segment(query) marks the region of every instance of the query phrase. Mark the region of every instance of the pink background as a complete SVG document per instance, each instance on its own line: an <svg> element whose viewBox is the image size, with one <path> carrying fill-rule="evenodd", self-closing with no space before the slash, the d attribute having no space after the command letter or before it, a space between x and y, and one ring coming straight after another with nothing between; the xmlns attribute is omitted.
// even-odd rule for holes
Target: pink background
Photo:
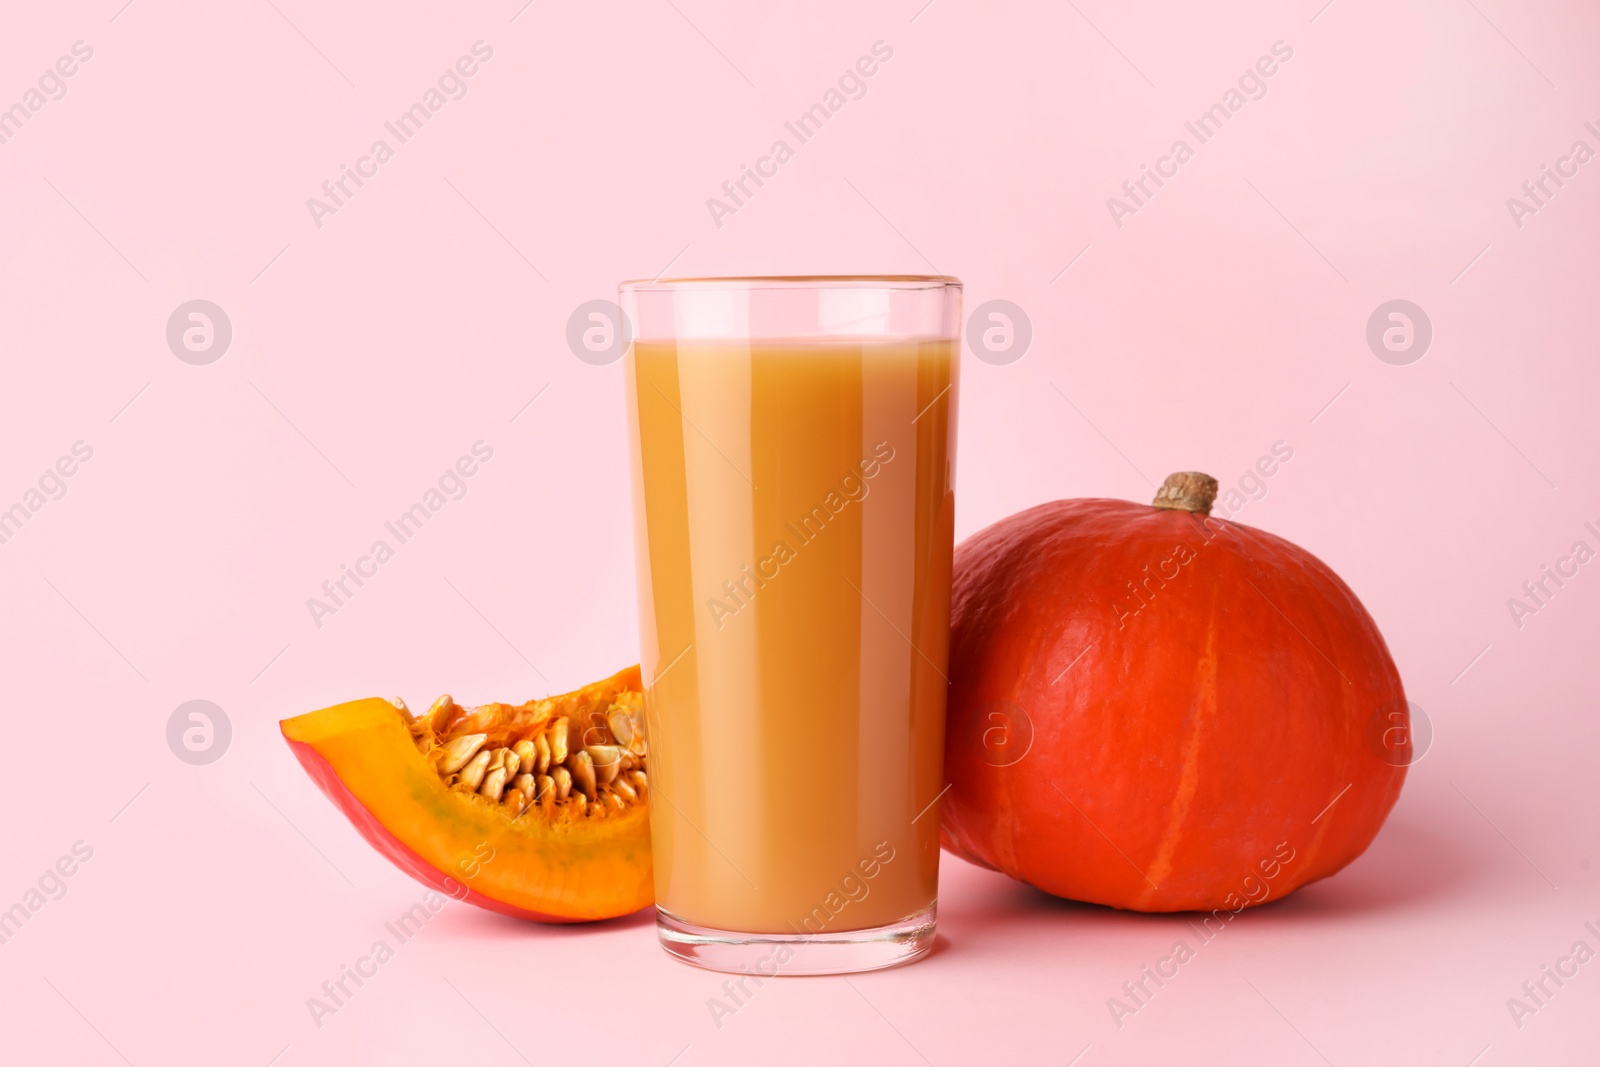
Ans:
<svg viewBox="0 0 1600 1067"><path fill-rule="evenodd" d="M1519 228L1505 202L1600 123L1599 15L1581 0L1182 4L820 3L775 10L712 0L426 4L109 1L19 6L0 35L0 106L10 106L78 39L94 54L0 149L0 308L4 365L0 506L10 506L80 439L94 454L0 551L0 655L11 720L0 907L10 906L80 839L94 854L0 951L4 1059L71 1064L608 1061L638 1064L876 1062L1487 1064L1593 1062L1600 962L1590 962L1519 1029L1505 1002L1600 922L1594 662L1600 564L1589 564L1518 629L1505 602L1600 522L1595 346L1600 162L1590 162ZM573 307L670 268L672 274L944 271L965 279L968 308L1001 298L1025 308L1035 337L1020 362L962 366L958 537L1036 501L1090 494L1145 499L1168 470L1205 469L1232 486L1279 440L1295 452L1238 517L1302 543L1341 572L1377 619L1436 738L1371 852L1339 876L1237 920L1119 1030L1105 1002L1188 931L1183 921L1066 904L947 858L936 955L879 975L771 983L719 1029L706 1006L723 979L669 962L642 917L587 929L541 929L452 904L319 1029L305 1004L423 891L366 846L291 760L278 718L363 694L522 700L600 677L637 658L620 368L580 363L563 340ZM305 602L481 438L495 457L353 600L315 626ZM739 211L716 226L704 203L881 39L894 58ZM495 50L455 99L319 229L305 205L479 39ZM1119 229L1105 203L1280 39L1295 53L1238 114ZM232 747L209 767L181 763L166 746L167 717L189 699L215 700L232 720ZM1373 308L1400 297L1426 309L1435 339L1417 363L1382 363L1363 338ZM210 366L181 363L163 337L172 309L200 297L226 309L235 338Z"/></svg>

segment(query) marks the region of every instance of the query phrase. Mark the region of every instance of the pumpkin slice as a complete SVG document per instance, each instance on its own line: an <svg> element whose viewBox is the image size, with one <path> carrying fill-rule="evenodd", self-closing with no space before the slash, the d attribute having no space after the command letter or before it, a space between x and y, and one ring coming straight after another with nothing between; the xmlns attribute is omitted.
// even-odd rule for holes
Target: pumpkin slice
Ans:
<svg viewBox="0 0 1600 1067"><path fill-rule="evenodd" d="M415 879L437 891L504 914L549 923L594 921L632 913L653 903L646 741L638 666L571 693L517 705L493 704L463 708L444 695L421 717L413 718L402 703L373 698L345 703L281 721L281 731L312 778L373 846Z"/></svg>

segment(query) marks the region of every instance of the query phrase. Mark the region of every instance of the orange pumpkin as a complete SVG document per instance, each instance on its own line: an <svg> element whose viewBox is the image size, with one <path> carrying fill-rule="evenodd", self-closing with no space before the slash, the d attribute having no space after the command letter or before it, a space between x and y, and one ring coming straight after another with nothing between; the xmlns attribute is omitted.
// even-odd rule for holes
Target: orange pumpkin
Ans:
<svg viewBox="0 0 1600 1067"><path fill-rule="evenodd" d="M1241 910L1337 872L1368 847L1399 795L1412 752L1402 683L1380 633L1351 590L1321 560L1277 536L1209 516L1216 480L1193 473L1172 475L1151 507L1110 499L1058 500L1009 517L968 539L955 552L946 766L952 785L942 807L944 848L1061 897L1142 911Z"/></svg>
<svg viewBox="0 0 1600 1067"><path fill-rule="evenodd" d="M405 872L440 893L518 918L557 923L604 919L632 913L654 902L645 766L647 758L638 667L573 692L520 705L492 704L463 709L445 695L423 716L413 719L401 705L374 698L350 702L281 721L281 731L310 776L371 844Z"/></svg>

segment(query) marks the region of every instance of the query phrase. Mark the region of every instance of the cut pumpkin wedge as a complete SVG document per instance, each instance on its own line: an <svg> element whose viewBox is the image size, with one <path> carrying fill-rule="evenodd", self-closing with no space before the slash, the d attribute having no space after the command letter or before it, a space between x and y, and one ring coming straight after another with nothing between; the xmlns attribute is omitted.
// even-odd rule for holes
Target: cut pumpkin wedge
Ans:
<svg viewBox="0 0 1600 1067"><path fill-rule="evenodd" d="M442 696L425 715L414 718L400 703L374 698L345 703L281 721L281 731L310 776L371 844L404 871L436 891L508 915L548 923L588 922L629 914L654 902L648 804L648 750L637 666L574 692L519 705L493 704L465 708Z"/></svg>

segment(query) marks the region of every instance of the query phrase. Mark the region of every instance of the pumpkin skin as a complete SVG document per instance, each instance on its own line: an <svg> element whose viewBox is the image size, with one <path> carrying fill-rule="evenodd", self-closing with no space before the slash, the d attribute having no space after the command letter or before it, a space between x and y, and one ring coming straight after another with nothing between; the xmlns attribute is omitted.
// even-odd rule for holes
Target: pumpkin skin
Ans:
<svg viewBox="0 0 1600 1067"><path fill-rule="evenodd" d="M942 845L953 853L1062 897L1145 912L1243 910L1338 871L1366 850L1398 797L1412 753L1402 682L1376 625L1348 587L1318 558L1277 536L1206 515L1208 494L1198 512L1106 499L1067 500L1042 505L996 523L964 542L955 552L946 766L952 785L942 807Z"/></svg>

